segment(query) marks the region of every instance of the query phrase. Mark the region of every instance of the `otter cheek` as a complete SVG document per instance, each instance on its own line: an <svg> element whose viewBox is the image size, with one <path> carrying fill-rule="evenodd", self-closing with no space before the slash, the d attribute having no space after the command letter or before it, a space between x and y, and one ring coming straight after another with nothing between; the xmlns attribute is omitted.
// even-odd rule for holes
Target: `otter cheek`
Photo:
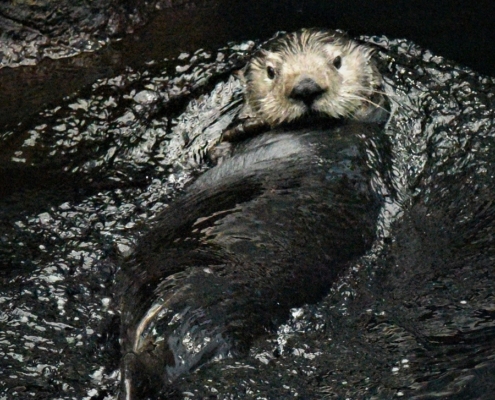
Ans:
<svg viewBox="0 0 495 400"><path fill-rule="evenodd" d="M269 95L270 95L271 90L271 86L267 85L264 81L260 80L253 91L256 95L256 99L264 103Z"/></svg>
<svg viewBox="0 0 495 400"><path fill-rule="evenodd" d="M361 71L364 66L360 65L359 60L346 60L346 62L342 64L341 71L340 69L342 80L342 85L348 86L352 89L356 86L360 86L361 73L356 73L356 71Z"/></svg>

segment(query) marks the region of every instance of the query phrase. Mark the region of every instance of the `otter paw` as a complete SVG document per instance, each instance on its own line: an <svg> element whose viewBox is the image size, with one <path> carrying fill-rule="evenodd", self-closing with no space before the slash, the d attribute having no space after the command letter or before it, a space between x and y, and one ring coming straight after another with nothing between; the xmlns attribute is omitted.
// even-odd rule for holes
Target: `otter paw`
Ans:
<svg viewBox="0 0 495 400"><path fill-rule="evenodd" d="M237 126L232 128L225 131L222 136L222 141L227 142L239 142L258 135L269 130L270 126L264 121L258 118L248 118L240 122Z"/></svg>
<svg viewBox="0 0 495 400"><path fill-rule="evenodd" d="M208 157L210 161L214 164L219 165L223 162L223 160L231 156L234 147L232 143L228 142L221 142L221 143L211 149L208 153Z"/></svg>

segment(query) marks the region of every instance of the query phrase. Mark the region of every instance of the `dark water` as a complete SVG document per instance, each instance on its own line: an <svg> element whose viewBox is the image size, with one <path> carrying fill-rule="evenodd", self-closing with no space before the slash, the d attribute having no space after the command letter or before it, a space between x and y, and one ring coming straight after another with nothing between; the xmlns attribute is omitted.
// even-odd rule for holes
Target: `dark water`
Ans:
<svg viewBox="0 0 495 400"><path fill-rule="evenodd" d="M238 83L229 76L251 44L214 51L199 51L195 54L183 55L173 62L162 62L141 71L129 70L124 74L100 81L55 108L42 112L30 126L3 133L2 139L11 153L3 160L2 236L2 344L2 391L8 398L15 392L22 396L35 392L36 398L77 397L94 393L114 393L116 382L114 376L120 356L116 341L119 327L114 321L117 312L112 298L115 264L110 256L115 250L124 254L142 225L159 212L200 166L195 159L201 160L201 148L217 137L233 117L229 102L239 88ZM201 133L193 148L185 146Z"/></svg>
<svg viewBox="0 0 495 400"><path fill-rule="evenodd" d="M345 398L490 399L494 388L492 377L495 371L494 226L494 80L451 63L404 40L370 37L364 39L380 46L378 56L393 110L384 132L392 144L391 165L380 164L398 195L383 206L378 227L380 240L331 287L327 296L317 304L292 310L292 317L274 333L257 338L246 358L218 360L176 382L184 398ZM161 58L101 79L18 125L1 132L0 304L0 398L80 398L95 399L116 398L120 352L118 344L119 312L114 301L116 258L132 249L136 239L186 184L205 168L203 154L235 116L241 96L239 84L230 73L242 66L254 43L244 42L216 49L196 50L164 62Z"/></svg>

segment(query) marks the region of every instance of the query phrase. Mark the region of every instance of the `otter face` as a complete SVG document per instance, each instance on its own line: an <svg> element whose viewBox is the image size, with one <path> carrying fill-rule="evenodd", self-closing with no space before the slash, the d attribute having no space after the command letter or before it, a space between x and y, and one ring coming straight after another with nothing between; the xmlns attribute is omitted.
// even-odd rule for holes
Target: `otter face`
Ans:
<svg viewBox="0 0 495 400"><path fill-rule="evenodd" d="M333 118L358 118L369 105L369 99L381 85L381 77L371 58L372 50L355 42L336 32L316 30L303 30L288 34L269 43L254 57L247 69L247 103L258 117L272 126L291 121L310 115L318 115Z"/></svg>

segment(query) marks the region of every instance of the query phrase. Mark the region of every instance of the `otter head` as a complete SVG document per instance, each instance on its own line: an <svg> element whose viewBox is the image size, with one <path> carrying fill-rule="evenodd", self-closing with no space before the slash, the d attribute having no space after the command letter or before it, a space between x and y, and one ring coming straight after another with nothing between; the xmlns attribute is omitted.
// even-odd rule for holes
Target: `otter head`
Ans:
<svg viewBox="0 0 495 400"><path fill-rule="evenodd" d="M312 115L334 118L342 118L363 119L369 112L370 105L381 106L372 99L382 83L381 76L372 59L372 50L349 39L338 32L310 29L288 34L268 42L253 58L246 70L246 103L255 116L272 126L292 121Z"/></svg>

